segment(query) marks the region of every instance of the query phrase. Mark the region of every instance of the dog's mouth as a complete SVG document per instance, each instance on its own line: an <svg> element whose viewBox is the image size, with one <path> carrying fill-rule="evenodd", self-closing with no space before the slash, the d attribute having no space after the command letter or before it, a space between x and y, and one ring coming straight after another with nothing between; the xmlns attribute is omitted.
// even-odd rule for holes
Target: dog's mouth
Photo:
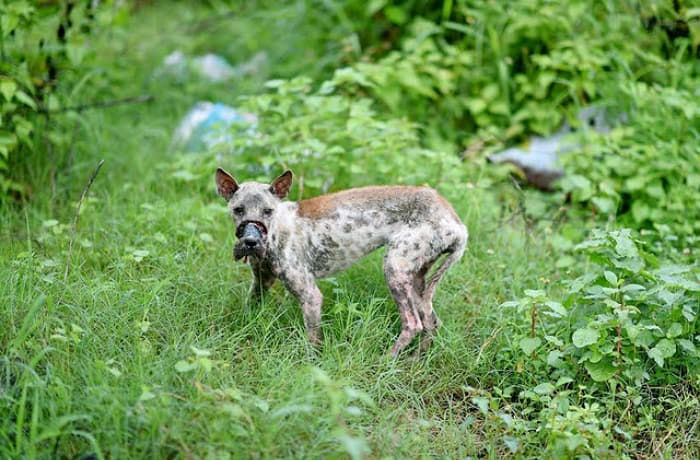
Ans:
<svg viewBox="0 0 700 460"><path fill-rule="evenodd" d="M265 249L265 242L267 235L267 228L262 222L249 220L241 222L236 231L236 235L238 240L234 247L233 254L236 261L244 257L246 262L248 256L252 256L260 258L263 256Z"/></svg>

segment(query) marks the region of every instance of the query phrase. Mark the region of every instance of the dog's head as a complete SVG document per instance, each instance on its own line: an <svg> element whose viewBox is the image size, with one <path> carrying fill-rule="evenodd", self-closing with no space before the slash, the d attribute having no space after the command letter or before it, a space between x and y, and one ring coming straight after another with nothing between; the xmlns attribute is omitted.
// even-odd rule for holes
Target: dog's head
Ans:
<svg viewBox="0 0 700 460"><path fill-rule="evenodd" d="M215 179L218 194L228 201L228 208L235 225L238 240L234 248L234 258L237 260L246 256L263 257L266 247L267 235L270 224L274 218L282 199L288 194L292 183L292 172L287 170L270 184L255 182L245 182L239 185L233 177L221 168L217 168Z"/></svg>

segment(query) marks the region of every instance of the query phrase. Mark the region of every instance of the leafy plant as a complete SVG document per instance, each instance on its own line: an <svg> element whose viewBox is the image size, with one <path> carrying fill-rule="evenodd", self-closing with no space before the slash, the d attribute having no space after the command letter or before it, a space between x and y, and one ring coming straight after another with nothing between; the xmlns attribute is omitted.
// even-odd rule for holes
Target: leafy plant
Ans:
<svg viewBox="0 0 700 460"><path fill-rule="evenodd" d="M438 9L424 6L423 17L410 2L388 5L378 2L370 11L384 11L387 17L397 17L389 11L403 10L399 36L399 46L381 57L362 60L352 66L374 85L358 89L363 93L369 92L395 114L427 122L425 142L448 149L445 139L467 145L475 138L511 142L531 133L547 134L558 128L565 116L562 106L575 110L603 98L604 83L613 75L640 71L660 61L658 55L666 42L662 34L647 31L635 13L614 3L603 4L586 1L560 3L518 1L509 3L509 14L504 15L500 4L474 4L468 1L443 2L442 16L434 14ZM667 71L644 72L644 81L665 82L670 75Z"/></svg>
<svg viewBox="0 0 700 460"><path fill-rule="evenodd" d="M617 231L595 231L590 239L575 248L588 257L590 268L578 278L561 281L562 292L557 302L540 290L526 290L524 298L504 304L528 315L529 334L520 339L519 346L526 355L531 355L537 366L553 378L578 379L584 370L594 382L616 382L638 386L650 380L657 383L675 381L677 376L696 372L700 366L698 315L700 292L697 265L658 265L656 258L647 253L629 229Z"/></svg>
<svg viewBox="0 0 700 460"><path fill-rule="evenodd" d="M455 156L437 153L420 147L416 125L405 119L384 118L374 111L372 99L348 97L339 90L350 81L364 83L360 74L348 68L335 73L333 78L321 84L319 90L313 91L309 78L300 77L289 80L272 80L265 85L273 92L244 98L245 107L260 117L256 135L250 136L237 135L232 144L221 144L215 152L234 152L238 162L256 166L261 169L250 171L261 178L268 179L270 166L280 164L292 168L297 174L300 194L318 194L329 190L375 183L378 178L389 178L393 181L421 184L431 178L453 179L460 173L451 169L460 163Z"/></svg>
<svg viewBox="0 0 700 460"><path fill-rule="evenodd" d="M124 6L115 5L112 1L94 3L78 2L31 2L24 0L0 0L0 108L0 200L4 200L9 192L19 196L27 194L27 185L18 182L18 170L23 168L30 153L51 151L51 144L59 149L65 146L69 140L64 124L66 119L49 123L49 115L65 109L88 80L83 73L86 58L90 53L89 39L95 28L112 24L119 13L125 10ZM43 161L56 161L49 154Z"/></svg>
<svg viewBox="0 0 700 460"><path fill-rule="evenodd" d="M587 147L564 157L564 164L573 173L561 181L561 189L568 193L574 202L590 204L602 216L617 215L622 224L640 228L653 228L662 225L681 237L678 243L686 247L692 246L693 239L685 239L700 233L700 209L697 205L700 200L700 124L700 110L696 104L688 103L696 97L691 89L654 86L643 83L630 83L621 87L618 93L622 102L630 108L630 123L605 136L592 136Z"/></svg>
<svg viewBox="0 0 700 460"><path fill-rule="evenodd" d="M37 111L37 104L33 96L35 92L35 84L32 80L29 67L23 53L7 49L9 38L14 38L13 43L19 42L28 31L35 19L35 8L25 1L20 2L0 3L0 44L3 61L0 65L0 93L2 93L2 102L0 106L0 197L11 191L18 193L23 193L21 186L8 177L10 154L23 147L28 148L33 148L33 132L35 127L31 115Z"/></svg>

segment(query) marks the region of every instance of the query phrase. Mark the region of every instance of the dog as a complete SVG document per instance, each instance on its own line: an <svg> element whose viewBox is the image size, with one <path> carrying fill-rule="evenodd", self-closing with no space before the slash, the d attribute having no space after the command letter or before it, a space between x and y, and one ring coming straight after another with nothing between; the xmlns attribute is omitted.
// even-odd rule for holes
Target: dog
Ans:
<svg viewBox="0 0 700 460"><path fill-rule="evenodd" d="M315 279L329 276L351 265L365 255L381 247L386 246L383 269L388 287L400 313L402 329L390 352L395 356L419 333L423 332L418 351L427 349L440 322L433 309L432 299L437 283L449 267L460 259L465 249L468 237L467 229L446 199L428 186L373 186L350 189L297 202L283 201L291 188L293 175L288 169L269 184L250 181L239 184L226 170L218 168L215 174L217 193L227 201L238 239L234 247L234 258L248 260L254 277L249 296L255 301L278 279L300 301L309 342L319 345L322 296ZM437 267L429 277L428 272L433 266ZM444 255L440 264L435 263Z"/></svg>

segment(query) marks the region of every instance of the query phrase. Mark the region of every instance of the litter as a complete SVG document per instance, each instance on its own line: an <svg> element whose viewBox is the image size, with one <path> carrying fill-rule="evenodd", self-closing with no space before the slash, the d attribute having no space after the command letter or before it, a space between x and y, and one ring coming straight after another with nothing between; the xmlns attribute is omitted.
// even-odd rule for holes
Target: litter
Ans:
<svg viewBox="0 0 700 460"><path fill-rule="evenodd" d="M231 79L236 73L235 69L222 57L214 54L209 53L202 56L196 57L192 59L192 65L194 69L199 75L208 79L213 82L221 82Z"/></svg>
<svg viewBox="0 0 700 460"><path fill-rule="evenodd" d="M192 152L212 149L216 145L232 141L234 134L232 126L238 123L241 127L241 134L250 135L254 133L257 125L257 115L240 111L224 104L200 101L193 106L182 119L175 131L173 138L174 145L186 151Z"/></svg>
<svg viewBox="0 0 700 460"><path fill-rule="evenodd" d="M580 143L573 134L577 131L566 121L556 133L548 137L532 136L525 147L512 147L488 156L489 161L496 163L502 163L507 162L515 165L523 171L528 181L537 187L544 190L552 190L553 182L563 176L565 172L559 165L559 158L568 152L579 147ZM605 109L595 106L589 106L580 110L577 115L580 126L585 126L601 134L608 134L611 129L611 121L620 122L626 122L627 117L623 114L612 121Z"/></svg>
<svg viewBox="0 0 700 460"><path fill-rule="evenodd" d="M248 60L236 66L231 65L224 57L211 53L197 56L189 57L179 49L164 57L161 65L154 74L155 78L165 77L184 80L192 76L205 79L213 83L218 83L230 80L235 77L258 73L266 65L268 58L267 54L263 51L256 53Z"/></svg>

